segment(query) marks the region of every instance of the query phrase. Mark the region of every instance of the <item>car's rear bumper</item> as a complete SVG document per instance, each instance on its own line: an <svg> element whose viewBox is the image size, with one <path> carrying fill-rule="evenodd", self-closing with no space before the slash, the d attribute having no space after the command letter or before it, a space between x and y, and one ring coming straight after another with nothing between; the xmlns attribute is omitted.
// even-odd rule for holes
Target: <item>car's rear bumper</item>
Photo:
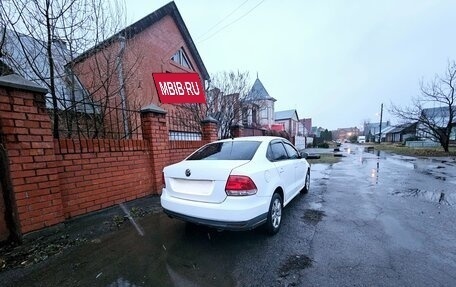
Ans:
<svg viewBox="0 0 456 287"><path fill-rule="evenodd" d="M164 188L161 197L161 204L166 214L172 217L197 224L205 225L220 229L233 230L245 230L252 229L260 225L266 221L268 210L269 210L270 198L266 197L259 197L255 195L249 196L228 196L222 203L210 203L194 201L173 197L168 194Z"/></svg>
<svg viewBox="0 0 456 287"><path fill-rule="evenodd" d="M172 218L178 219L195 224L208 226L219 229L237 231L241 231L253 229L257 227L266 222L267 218L267 213L258 216L252 219L246 221L232 222L211 220L193 217L174 212L166 209L163 209L165 213Z"/></svg>

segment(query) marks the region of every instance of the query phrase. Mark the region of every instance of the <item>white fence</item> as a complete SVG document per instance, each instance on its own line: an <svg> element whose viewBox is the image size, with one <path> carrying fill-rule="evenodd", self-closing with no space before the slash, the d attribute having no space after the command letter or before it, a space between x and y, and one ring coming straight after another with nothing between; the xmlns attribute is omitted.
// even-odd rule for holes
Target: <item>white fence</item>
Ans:
<svg viewBox="0 0 456 287"><path fill-rule="evenodd" d="M297 149L305 149L306 147L306 137L300 136L296 136L295 139L295 145Z"/></svg>
<svg viewBox="0 0 456 287"><path fill-rule="evenodd" d="M406 145L407 147L416 148L428 148L439 147L440 145L439 143L431 141L406 141Z"/></svg>

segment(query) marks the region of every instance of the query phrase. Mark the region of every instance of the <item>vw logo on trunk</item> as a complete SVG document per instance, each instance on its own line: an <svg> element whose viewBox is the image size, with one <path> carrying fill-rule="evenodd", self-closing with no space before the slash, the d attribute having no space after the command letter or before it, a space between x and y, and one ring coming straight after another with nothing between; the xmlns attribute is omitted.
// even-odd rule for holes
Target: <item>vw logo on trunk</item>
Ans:
<svg viewBox="0 0 456 287"><path fill-rule="evenodd" d="M185 172L185 174L188 178L191 174L191 173L190 169L186 169Z"/></svg>

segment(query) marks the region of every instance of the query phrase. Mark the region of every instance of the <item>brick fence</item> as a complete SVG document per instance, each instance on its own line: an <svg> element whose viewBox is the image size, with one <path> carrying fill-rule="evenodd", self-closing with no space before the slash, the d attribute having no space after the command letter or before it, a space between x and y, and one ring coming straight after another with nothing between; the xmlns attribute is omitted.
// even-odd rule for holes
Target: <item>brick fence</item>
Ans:
<svg viewBox="0 0 456 287"><path fill-rule="evenodd" d="M3 164L8 167L0 175L2 196L0 206L4 206L5 216L0 216L0 226L4 225L8 227L6 232L0 227L0 241L6 237L20 239L23 234L57 224L75 216L102 209L120 203L153 194L160 194L162 186L162 170L164 166L181 160L195 149L208 142L217 139L217 124L212 118L202 122L202 140L183 144L181 148L170 150L169 143L169 134L166 118L166 111L157 106L151 105L141 110L141 124L143 140L63 139L54 139L52 135L51 122L45 106L44 97L46 90L15 75L0 77L0 143L6 154Z"/></svg>

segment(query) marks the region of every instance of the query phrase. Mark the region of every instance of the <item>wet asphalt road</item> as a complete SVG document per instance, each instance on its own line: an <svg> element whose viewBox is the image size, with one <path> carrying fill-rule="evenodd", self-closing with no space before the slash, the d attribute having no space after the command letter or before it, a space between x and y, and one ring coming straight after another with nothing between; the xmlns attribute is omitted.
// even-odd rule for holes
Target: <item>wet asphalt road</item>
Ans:
<svg viewBox="0 0 456 287"><path fill-rule="evenodd" d="M144 236L140 236L134 227L130 226L74 249L33 267L24 276L2 281L8 286L374 286L456 286L456 199L456 162L415 161L409 158L368 153L354 145L346 145L344 151L347 156L332 166L316 164L312 166L311 192L307 195L299 195L284 211L282 228L277 236L269 237L260 230L245 232L219 232L208 228L192 226L166 217L163 213L142 218L138 222L144 231Z"/></svg>

